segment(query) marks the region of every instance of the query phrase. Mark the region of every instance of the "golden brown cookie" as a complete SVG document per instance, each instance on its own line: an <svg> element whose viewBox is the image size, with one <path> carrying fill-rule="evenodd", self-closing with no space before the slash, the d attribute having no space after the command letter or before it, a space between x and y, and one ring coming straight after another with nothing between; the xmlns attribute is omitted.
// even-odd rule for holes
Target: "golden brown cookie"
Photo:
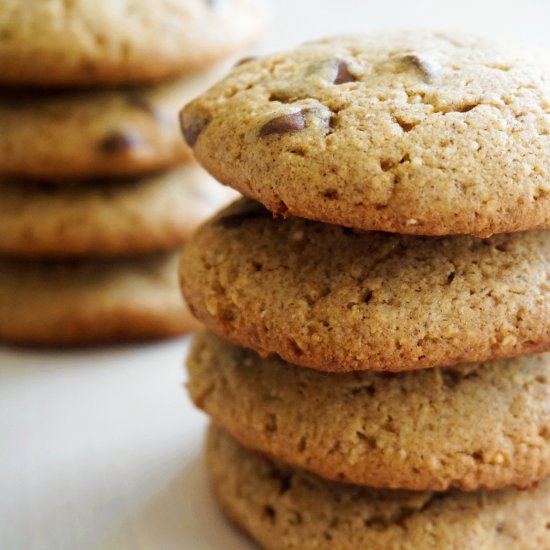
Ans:
<svg viewBox="0 0 550 550"><path fill-rule="evenodd" d="M182 139L176 115L182 101L190 100L208 87L224 70L216 69L163 84L87 91L25 91L4 89L0 94L0 172L36 179L53 178L85 178L139 175L193 160L193 155Z"/></svg>
<svg viewBox="0 0 550 550"><path fill-rule="evenodd" d="M197 327L181 299L176 277L179 251L134 258L100 261L68 260L64 262L44 261L40 262L1 258L0 263L0 340L6 343L49 346L109 343L133 340L146 340L176 336Z"/></svg>
<svg viewBox="0 0 550 550"><path fill-rule="evenodd" d="M83 86L88 85L160 81L180 74L202 69L246 47L258 37L264 28L266 17L264 0L89 0L57 0L39 1L3 0L0 15L0 81L4 84L51 86Z"/></svg>
<svg viewBox="0 0 550 550"><path fill-rule="evenodd" d="M550 354L526 356L515 359L393 374L372 372L328 374L293 366L274 357L262 360L255 352L237 347L204 330L197 335L187 362L189 377L187 387L193 401L220 426L247 447L329 479L381 488L420 490L446 490L453 487L463 490L497 489L513 485L527 488L550 474Z"/></svg>
<svg viewBox="0 0 550 550"><path fill-rule="evenodd" d="M164 250L176 247L189 238L198 225L219 207L229 202L235 192L219 185L197 165L185 165L169 172L130 180L102 181L79 185L37 184L5 178L0 179L0 253L22 256L79 256L83 255L104 256L122 255Z"/></svg>
<svg viewBox="0 0 550 550"><path fill-rule="evenodd" d="M531 52L469 35L419 31L393 31L328 39L302 46L294 50L252 61L235 68L227 78L187 106L182 114L183 131L201 163L220 181L263 203L272 211L356 228L428 235L468 234L487 236L496 233L550 227L550 54L542 52Z"/></svg>
<svg viewBox="0 0 550 550"><path fill-rule="evenodd" d="M264 354L275 352L290 363L328 371L377 370L399 371L518 356L550 349L550 240L548 231L497 235L487 240L464 236L433 238L366 232L294 218L274 220L268 211L250 200L242 199L224 210L200 228L186 247L180 274L183 292L194 314L215 332L242 346L253 348Z"/></svg>
<svg viewBox="0 0 550 550"><path fill-rule="evenodd" d="M212 428L207 439L206 458L212 486L220 504L227 516L267 550L389 550L473 550L537 550L550 548L550 485L548 481L529 491L512 489L466 493L454 491L443 493L378 490L327 481L305 472L261 457L246 450L219 429Z"/></svg>

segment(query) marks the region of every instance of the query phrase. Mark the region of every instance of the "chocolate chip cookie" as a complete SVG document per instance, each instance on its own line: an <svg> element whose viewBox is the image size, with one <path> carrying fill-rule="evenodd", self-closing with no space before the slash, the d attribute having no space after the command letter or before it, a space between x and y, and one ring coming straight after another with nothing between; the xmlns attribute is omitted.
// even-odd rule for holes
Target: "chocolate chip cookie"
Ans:
<svg viewBox="0 0 550 550"><path fill-rule="evenodd" d="M247 447L329 479L373 487L418 490L446 490L452 487L464 490L497 489L509 486L529 487L550 474L550 354L527 356L515 359L393 374L372 372L328 374L293 366L274 357L262 359L253 351L237 347L205 330L196 337L187 364L189 379L187 386L192 400L220 426Z"/></svg>
<svg viewBox="0 0 550 550"><path fill-rule="evenodd" d="M62 92L46 91L12 91L4 89L0 94L0 171L17 176L37 179L46 178L88 178L138 175L193 160L192 151L186 146L179 130L177 114L181 101L190 100L208 87L223 70L215 69L200 75L194 75L159 85L124 87L107 90Z"/></svg>
<svg viewBox="0 0 550 550"><path fill-rule="evenodd" d="M158 81L184 73L201 69L247 46L262 32L266 18L264 0L119 0L115 2L107 0L52 0L45 2L23 2L19 0L3 0L0 17L0 83L6 84L52 86L69 86Z"/></svg>
<svg viewBox="0 0 550 550"><path fill-rule="evenodd" d="M327 371L381 370L400 371L509 357L550 350L550 240L548 230L496 235L486 240L469 236L423 237L361 231L297 218L273 219L271 213L254 201L240 199L201 227L185 247L180 275L183 292L194 314L215 332L240 345L257 350L263 354L275 352L288 362Z"/></svg>
<svg viewBox="0 0 550 550"><path fill-rule="evenodd" d="M547 53L531 52L469 35L418 31L395 31L329 39L304 45L293 51L250 61L235 68L227 78L186 107L181 114L183 133L202 164L216 177L283 216L291 215L363 229L425 235L471 234L483 237L498 233L550 227L550 57Z"/></svg>
<svg viewBox="0 0 550 550"><path fill-rule="evenodd" d="M0 178L0 253L23 256L75 256L84 255L105 256L122 255L165 250L181 245L204 219L233 198L235 192L216 183L205 172L195 165L183 166L168 172L135 179L99 181L76 185L39 183Z"/></svg>
<svg viewBox="0 0 550 550"><path fill-rule="evenodd" d="M548 524L550 513L550 484L547 480L528 492L511 489L488 492L463 493L455 491L444 493L377 490L327 481L276 461L268 460L246 450L220 430L212 427L207 441L206 458L213 489L224 512L264 548L270 550L330 550L385 549L414 550L424 549L455 550L483 549L488 550L537 550L550 547L550 530Z"/></svg>
<svg viewBox="0 0 550 550"><path fill-rule="evenodd" d="M60 345L76 345L164 338L179 335L197 326L182 301L176 277L179 251L173 251L126 259L94 260L34 261L0 258L0 341L16 344L53 346Z"/></svg>

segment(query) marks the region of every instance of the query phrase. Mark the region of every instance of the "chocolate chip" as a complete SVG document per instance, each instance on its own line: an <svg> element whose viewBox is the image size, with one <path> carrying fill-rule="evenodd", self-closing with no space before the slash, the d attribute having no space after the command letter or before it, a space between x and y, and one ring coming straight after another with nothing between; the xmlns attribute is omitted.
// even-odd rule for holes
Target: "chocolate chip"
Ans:
<svg viewBox="0 0 550 550"><path fill-rule="evenodd" d="M281 199L279 199L279 201L278 205L274 208L273 215L274 218L281 217L285 219L287 218L289 214L289 210L285 202Z"/></svg>
<svg viewBox="0 0 550 550"><path fill-rule="evenodd" d="M98 145L100 151L106 154L115 154L125 152L141 143L141 136L135 133L126 131L114 131L103 138Z"/></svg>
<svg viewBox="0 0 550 550"><path fill-rule="evenodd" d="M422 58L415 54L407 54L402 57L402 61L411 66L416 68L426 82L431 82L435 78L436 74L436 69L434 65L427 60Z"/></svg>
<svg viewBox="0 0 550 550"><path fill-rule="evenodd" d="M338 191L335 189L328 189L323 192L323 197L327 198L328 199L337 199L338 197Z"/></svg>
<svg viewBox="0 0 550 550"><path fill-rule="evenodd" d="M247 63L255 60L259 58L256 56L246 56L237 61L234 66L237 67Z"/></svg>
<svg viewBox="0 0 550 550"><path fill-rule="evenodd" d="M357 81L357 79L354 75L350 73L348 65L345 61L339 59L337 67L337 74L334 81L334 84L338 85L346 83L353 82Z"/></svg>
<svg viewBox="0 0 550 550"><path fill-rule="evenodd" d="M151 103L144 97L137 93L129 94L127 101L130 106L141 111L155 119L160 124L167 127L171 127L173 122L173 114L162 110Z"/></svg>
<svg viewBox="0 0 550 550"><path fill-rule="evenodd" d="M284 115L282 115L272 119L263 125L259 132L259 136L263 137L275 134L280 134L291 133L303 130L305 127L305 122L304 111L302 110L295 113Z"/></svg>
<svg viewBox="0 0 550 550"><path fill-rule="evenodd" d="M225 229L233 229L241 227L245 223L250 220L266 217L271 217L271 214L267 210L257 208L253 210L246 210L242 212L227 215L220 218L214 224Z"/></svg>
<svg viewBox="0 0 550 550"><path fill-rule="evenodd" d="M181 130L186 142L190 147L194 147L200 135L209 123L211 121L207 118L191 112L186 112L184 110L180 112L180 122Z"/></svg>
<svg viewBox="0 0 550 550"><path fill-rule="evenodd" d="M194 147L203 128L192 127L188 127L182 126L182 130L184 138L186 142L190 147Z"/></svg>
<svg viewBox="0 0 550 550"><path fill-rule="evenodd" d="M129 105L142 111L148 114L154 115L155 114L153 106L141 95L136 93L133 93L128 95L127 101Z"/></svg>

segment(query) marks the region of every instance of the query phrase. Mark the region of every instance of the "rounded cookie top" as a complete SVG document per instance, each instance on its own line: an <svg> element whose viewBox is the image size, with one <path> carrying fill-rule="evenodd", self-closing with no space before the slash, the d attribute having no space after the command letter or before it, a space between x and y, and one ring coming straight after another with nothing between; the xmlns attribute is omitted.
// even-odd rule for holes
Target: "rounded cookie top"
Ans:
<svg viewBox="0 0 550 550"><path fill-rule="evenodd" d="M172 337L197 327L182 300L176 276L179 257L179 250L140 257L112 259L108 261L91 260L45 261L34 261L0 258L0 341L16 344L56 346L61 345L77 345Z"/></svg>
<svg viewBox="0 0 550 550"><path fill-rule="evenodd" d="M233 199L236 192L223 187L213 180L198 166L188 165L161 174L134 179L91 182L85 185L60 185L13 180L6 178L0 179L0 253L22 256L76 256L83 255L106 256L140 253L170 249L187 240L198 225L218 208Z"/></svg>
<svg viewBox="0 0 550 550"><path fill-rule="evenodd" d="M214 331L238 344L266 353L274 352L291 363L328 371L379 370L399 371L516 356L550 349L550 240L548 230L498 235L486 240L467 236L433 238L361 231L297 218L275 219L262 206L247 199L240 199L198 229L183 251L184 260L180 273L183 292L195 315Z"/></svg>
<svg viewBox="0 0 550 550"><path fill-rule="evenodd" d="M527 356L515 359L394 374L372 372L328 374L293 366L273 357L262 360L255 352L237 347L204 330L196 337L187 364L189 376L187 387L193 401L220 426L247 447L329 479L374 487L416 490L444 490L453 487L463 490L496 489L513 485L527 488L550 474L550 354Z"/></svg>
<svg viewBox="0 0 550 550"><path fill-rule="evenodd" d="M305 45L293 51L256 60L235 68L226 79L187 106L181 116L184 134L202 164L218 179L266 205L271 211L358 228L427 235L472 234L480 236L550 226L550 55L530 53L469 35L397 31L335 38Z"/></svg>
<svg viewBox="0 0 550 550"><path fill-rule="evenodd" d="M413 550L431 548L446 550L481 548L488 550L535 550L549 547L550 484L546 480L538 488L527 491L512 489L488 492L462 493L455 491L444 493L377 490L327 481L276 461L267 460L243 448L219 429L211 428L206 445L207 466L214 491L225 513L266 550L284 550L288 549L319 550L329 549L354 550L359 548Z"/></svg>
<svg viewBox="0 0 550 550"><path fill-rule="evenodd" d="M203 75L194 75L164 84L89 91L12 91L5 88L0 94L0 126L4 129L0 135L0 172L28 178L81 178L138 175L192 160L193 154L182 139L176 115L183 99L191 99L204 90L221 71L213 70Z"/></svg>
<svg viewBox="0 0 550 550"><path fill-rule="evenodd" d="M50 0L39 2L22 2L18 0L3 0L0 22L0 82L4 84L54 86L78 86L104 84L159 81L179 74L201 69L249 45L262 32L266 19L264 0L121 0L114 2L110 0Z"/></svg>

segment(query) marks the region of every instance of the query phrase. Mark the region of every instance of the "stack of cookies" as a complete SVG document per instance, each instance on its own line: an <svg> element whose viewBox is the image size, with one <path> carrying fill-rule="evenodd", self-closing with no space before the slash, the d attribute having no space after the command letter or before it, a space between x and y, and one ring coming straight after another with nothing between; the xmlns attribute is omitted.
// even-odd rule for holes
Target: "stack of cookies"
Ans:
<svg viewBox="0 0 550 550"><path fill-rule="evenodd" d="M188 330L195 323L185 308L178 289L177 268L180 247L198 223L229 199L193 160L193 155L181 137L177 114L182 100L190 100L209 86L223 68L215 64L248 46L259 34L265 22L265 8L260 0L230 0L212 3L205 0L133 1L50 0L45 2L6 1L0 15L0 173L0 340L30 344L75 344L172 336Z"/></svg>
<svg viewBox="0 0 550 550"><path fill-rule="evenodd" d="M188 361L190 397L213 419L205 453L215 493L227 515L267 549L550 549L550 453L550 353L550 293L550 59L547 54L522 51L476 37L425 32L392 32L322 41L236 67L227 78L183 110L182 123L200 161L216 178L247 195L203 225L183 252L180 282L192 312L211 329L198 335Z"/></svg>

